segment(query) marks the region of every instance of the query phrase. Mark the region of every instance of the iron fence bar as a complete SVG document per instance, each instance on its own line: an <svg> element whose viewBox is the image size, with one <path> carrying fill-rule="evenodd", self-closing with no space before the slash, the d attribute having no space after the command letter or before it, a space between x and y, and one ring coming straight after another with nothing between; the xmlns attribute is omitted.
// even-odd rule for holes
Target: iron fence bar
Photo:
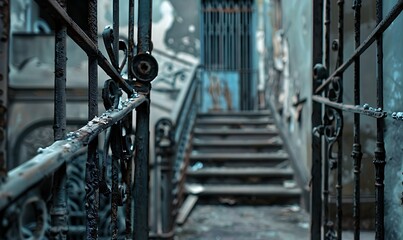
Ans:
<svg viewBox="0 0 403 240"><path fill-rule="evenodd" d="M67 28L58 21L55 23L55 66L54 113L54 140L56 141L64 139L66 132L66 62L66 44ZM68 229L67 214L67 192L66 185L67 181L66 170L66 163L63 163L60 168L53 173L54 179L52 193L52 205L50 211L52 226L50 230L52 239L66 239ZM58 0L58 2L62 8L66 9L67 8L65 0Z"/></svg>
<svg viewBox="0 0 403 240"><path fill-rule="evenodd" d="M353 209L354 231L354 240L360 240L360 183L361 163L362 155L360 139L360 114L356 113L354 115L354 130L353 135L354 141L353 146L353 150L351 155L354 161L354 194ZM361 17L361 0L355 0L353 4L354 14L354 21L355 43L356 50L360 44L360 39L361 31L360 33ZM360 105L360 56L356 56L354 63L354 103L356 106Z"/></svg>
<svg viewBox="0 0 403 240"><path fill-rule="evenodd" d="M310 208L311 216L310 240L316 240L321 238L322 208L322 201L321 197L322 187L322 148L321 146L322 138L321 134L318 135L312 130L312 158L311 181L311 204ZM313 43L312 64L320 63L322 62L323 52L322 48L323 42L323 0L313 0ZM312 101L312 127L317 127L322 125L322 108L321 104ZM327 75L321 76L318 75L319 72L314 69L312 79L312 90L316 89L320 84L322 80Z"/></svg>
<svg viewBox="0 0 403 240"><path fill-rule="evenodd" d="M337 138L337 182L336 186L337 194L337 200L336 204L337 212L336 218L337 222L337 239L342 240L342 223L343 219L342 198L342 191L343 185L342 187L343 161L343 156L342 145L343 147L342 139L342 129L339 134ZM338 52L337 63L336 67L342 66L343 61L344 53L343 55L344 47L344 0L338 0L339 13L338 26ZM338 85L339 83L339 92L337 98L337 102L343 102L343 71L339 75ZM341 119L343 119L342 111L338 110ZM343 126L339 126L341 129Z"/></svg>
<svg viewBox="0 0 403 240"><path fill-rule="evenodd" d="M126 82L119 73L109 62L105 56L101 53L96 44L74 21L60 5L54 0L43 0L37 2L47 8L49 12L55 15L55 17L62 21L64 25L68 28L70 37L89 55L97 56L99 66L104 70L106 74L110 76L113 80L120 84L121 88L128 94L133 94L134 90L133 87Z"/></svg>
<svg viewBox="0 0 403 240"><path fill-rule="evenodd" d="M8 88L9 70L7 64L0 64L0 102L1 100L0 109L0 187L7 178L7 161L8 157L7 152L7 118L8 92ZM10 0L1 0L0 3L0 61L3 63L9 63L9 50L10 28Z"/></svg>
<svg viewBox="0 0 403 240"><path fill-rule="evenodd" d="M122 160L120 154L120 149L122 142L120 141L121 137L121 124L119 123L111 127L111 141L112 157L111 170L112 186L111 191L112 195L111 206L111 220L112 234L111 239L118 239L118 211L119 201L121 201L119 189L119 175L118 171L119 167L119 160Z"/></svg>
<svg viewBox="0 0 403 240"><path fill-rule="evenodd" d="M126 192L127 190L126 198L125 225L126 240L132 238L132 218L133 220L132 211L132 189L133 181L132 177L133 165L134 157L131 157L128 162L127 167L126 185L127 185ZM129 0L128 7L129 16L128 23L129 24L128 29L128 66L132 66L133 62L134 52L134 23L135 25L134 18L134 0ZM133 133L133 129L132 125L133 119L133 114L131 114L126 117L126 121L128 126L129 134ZM132 82L134 77L132 71L127 71L128 77L129 82Z"/></svg>
<svg viewBox="0 0 403 240"><path fill-rule="evenodd" d="M115 57L115 61L117 65L117 66L114 67L118 70L119 66L119 0L113 0L113 42L113 48Z"/></svg>
<svg viewBox="0 0 403 240"><path fill-rule="evenodd" d="M38 150L38 155L17 167L9 172L9 177L4 183L1 188L2 192L0 195L0 212L16 200L24 193L36 185L43 179L51 174L65 162L70 160L77 155L95 138L101 133L122 119L134 109L147 101L145 96L141 94L125 101L122 105L122 109L104 112L100 117L95 117L84 126L73 132L67 134L67 139L54 142L51 146Z"/></svg>
<svg viewBox="0 0 403 240"><path fill-rule="evenodd" d="M376 206L375 227L376 225L375 239L380 240L384 240L384 170L386 162L385 161L384 134L384 119L377 119L377 138L375 153L375 157L374 162L376 174L375 179L375 188ZM383 35L379 34L377 37L377 107L383 110L383 39ZM383 0L376 0L376 12L377 24L380 25L382 21L383 15Z"/></svg>
<svg viewBox="0 0 403 240"><path fill-rule="evenodd" d="M98 239L99 205L99 172L97 146L98 148L98 138L96 137L90 141L88 147L88 153L87 157L85 178L86 184L86 194L85 196L86 202L85 206L86 210L86 217L87 221L86 226L86 239ZM88 119L91 119L98 115L98 71L98 62L96 54L88 54ZM94 44L97 50L97 0L88 0L88 26L89 28L88 33L90 41Z"/></svg>
<svg viewBox="0 0 403 240"><path fill-rule="evenodd" d="M151 47L151 39L152 11L152 0L139 0L138 5L139 10L138 13L138 37L137 54L144 53L151 53L152 48Z"/></svg>
<svg viewBox="0 0 403 240"><path fill-rule="evenodd" d="M313 97L312 95L312 100L319 103L329 106L333 108L339 109L344 111L347 112L355 113L379 119L387 117L388 115L392 115L386 112L373 108L372 108L366 105L362 106L351 105L342 103L338 103L330 101L328 98L316 95L314 95Z"/></svg>
<svg viewBox="0 0 403 240"><path fill-rule="evenodd" d="M133 194L134 196L134 202L133 239L141 240L144 239L148 239L149 233L148 207L149 203L149 186L148 182L149 178L149 139L150 95L151 84L146 81L137 81L137 86L138 88L146 91L147 104L144 104L136 109L137 113L136 120L136 131L135 142L136 146L135 155L135 186ZM151 36L152 16L152 0L139 0L138 5L138 32L137 57L141 54L151 54L152 48Z"/></svg>
<svg viewBox="0 0 403 240"><path fill-rule="evenodd" d="M149 234L148 227L148 196L149 154L148 142L149 140L149 104L147 103L137 108L136 129L136 137L135 142L136 146L135 163L135 177L134 200L134 206L133 239L141 240L142 239L148 239Z"/></svg>
<svg viewBox="0 0 403 240"><path fill-rule="evenodd" d="M111 175L111 179L112 183L111 190L111 228L112 232L111 239L117 239L119 226L118 225L118 206L120 205L119 201L121 201L120 195L119 184L119 161L122 161L120 153L120 149L122 142L120 141L121 135L121 123L118 123L111 128L111 146L112 152ZM113 55L116 70L119 71L119 0L113 0L112 5L112 9L113 39L112 43L113 49Z"/></svg>
<svg viewBox="0 0 403 240"><path fill-rule="evenodd" d="M326 239L327 233L328 235L330 221L329 216L329 158L329 145L327 141L324 141L324 145L323 152L324 150L323 177L323 234L323 239ZM325 50L324 63L328 72L330 68L330 33L331 29L330 25L331 21L331 7L330 0L326 0L325 5L325 16L324 25L325 29L324 48ZM324 111L327 112L327 106L324 106Z"/></svg>
<svg viewBox="0 0 403 240"><path fill-rule="evenodd" d="M393 7L386 17L381 20L377 26L371 33L364 42L361 43L356 49L350 58L349 58L330 75L314 92L318 94L326 89L326 88L335 77L339 75L347 69L354 61L354 59L362 54L374 43L378 36L386 30L390 25L399 15L403 9L403 0L399 0Z"/></svg>
<svg viewBox="0 0 403 240"><path fill-rule="evenodd" d="M128 66L132 66L133 58L135 53L134 52L135 48L134 41L134 26L135 22L134 17L134 0L129 0L128 8L129 14L128 25ZM127 71L129 81L132 81L134 77L132 71Z"/></svg>

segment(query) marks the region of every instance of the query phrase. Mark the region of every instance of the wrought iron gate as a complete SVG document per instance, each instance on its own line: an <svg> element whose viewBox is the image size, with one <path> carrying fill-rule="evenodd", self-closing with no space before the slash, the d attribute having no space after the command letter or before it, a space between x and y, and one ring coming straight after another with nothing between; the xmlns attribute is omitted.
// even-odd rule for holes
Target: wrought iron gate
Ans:
<svg viewBox="0 0 403 240"><path fill-rule="evenodd" d="M232 95L236 94L240 100L233 103L235 107L239 105L239 108L244 110L253 109L256 99L256 94L252 94L256 86L257 71L254 62L255 31L254 16L255 12L254 7L254 1L250 0L241 1L229 0L224 1L210 0L202 0L201 28L202 32L201 38L202 60L204 69L207 74L207 78L213 79L214 77L209 75L225 75L217 78L226 78L232 84L238 80L237 86L230 90ZM232 77L226 73L235 73L237 77ZM228 110L232 110L230 106ZM240 90L236 91L237 87Z"/></svg>
<svg viewBox="0 0 403 240"><path fill-rule="evenodd" d="M342 226L343 218L342 197L343 181L342 168L343 114L354 113L353 150L351 154L354 164L354 194L353 199L354 239L360 239L360 173L361 169L362 149L360 138L360 118L364 116L376 119L376 146L374 150L375 184L375 239L384 239L384 205L384 173L386 153L384 143L384 118L391 118L397 120L401 120L401 113L384 111L383 62L383 33L399 15L403 8L403 0L398 0L387 15L383 17L383 0L376 0L376 19L377 25L364 42L360 41L361 0L353 0L354 18L355 50L349 58L345 60L343 55L344 47L344 14L345 0L338 0L338 35L336 40L330 42L330 26L331 0L313 0L313 7L314 22L313 29L313 61L316 65L313 70L313 106L312 125L313 129L312 140L312 164L311 239L342 239ZM377 74L376 79L376 106L371 107L367 104L361 104L360 99L360 57L374 43L376 43ZM342 103L343 97L343 74L350 65L354 65L354 104ZM335 227L329 212L330 170L336 170L336 206ZM330 71L330 48L337 51L337 60L335 72Z"/></svg>
<svg viewBox="0 0 403 240"><path fill-rule="evenodd" d="M13 239L17 236L22 239L65 239L70 231L68 226L67 181L66 170L72 160L86 151L85 190L86 225L83 234L85 239L98 239L100 235L100 193L111 202L110 223L104 227L111 228L109 234L113 239L118 239L118 214L123 214L117 208L124 205L125 225L124 232L126 239L147 239L149 234L148 223L149 123L151 82L158 74L158 64L151 54L152 49L151 36L151 0L138 0L138 36L136 49L134 38L134 0L129 0L126 6L129 14L128 44L119 40L119 0L113 0L113 26L105 28L103 35L105 47L109 56L109 60L99 51L97 39L97 0L88 0L88 33L80 28L68 14L65 0L44 0L38 2L55 20L55 66L54 115L54 143L47 148L39 149L37 155L14 169L7 171L5 145L6 108L7 78L7 68L10 21L10 1L0 1L1 58L0 75L2 105L1 110L0 189L0 239ZM66 41L67 33L88 56L88 124L75 131L66 134L66 80ZM105 82L102 94L104 105L108 111L98 114L98 65L112 78ZM52 183L50 219L48 224L46 200L42 198L40 192L44 190L42 185L50 178ZM132 129L132 110L136 110L136 130ZM105 140L103 144L97 143L101 133L105 133ZM123 51L125 56L119 63L119 51ZM122 89L128 95L125 101L122 96ZM33 222L27 222L27 216L33 216ZM127 73L127 79L123 78L124 68ZM98 145L104 145L101 150ZM106 176L111 175L111 180Z"/></svg>

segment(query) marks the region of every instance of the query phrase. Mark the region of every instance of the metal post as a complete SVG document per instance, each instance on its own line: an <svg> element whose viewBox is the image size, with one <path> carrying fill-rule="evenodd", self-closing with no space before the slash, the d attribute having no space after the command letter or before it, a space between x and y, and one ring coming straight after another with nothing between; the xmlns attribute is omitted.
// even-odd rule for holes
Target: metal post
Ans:
<svg viewBox="0 0 403 240"><path fill-rule="evenodd" d="M65 139L66 129L66 63L67 59L66 54L66 43L67 29L61 22L57 20L55 26L55 83L54 100L55 98L54 107L54 141ZM68 231L67 212L67 193L66 184L67 180L66 169L66 163L63 163L59 169L54 174L52 205L50 212L52 219L51 235L52 239L65 239ZM58 2L63 9L66 9L66 0L58 0Z"/></svg>
<svg viewBox="0 0 403 240"><path fill-rule="evenodd" d="M138 88L145 92L148 100L136 109L137 113L136 120L136 137L135 142L136 146L135 169L134 207L134 227L133 238L138 240L147 239L149 235L148 216L149 174L149 135L150 101L150 96L149 92L151 88L151 84L149 82L137 81ZM138 37L137 54L151 53L152 47L151 36L152 14L152 0L139 0L138 11Z"/></svg>
<svg viewBox="0 0 403 240"><path fill-rule="evenodd" d="M342 204L342 179L343 161L343 157L342 144L343 146L342 137L342 131L341 129L339 135L337 139L337 182L336 186L337 194L337 199L336 203L337 213L336 219L337 223L337 239L342 240L342 221L343 217ZM343 64L344 38L344 0L338 0L339 11L338 22L338 48L337 67ZM342 102L343 98L343 72L338 74L339 83L338 81L339 88L339 92L337 98L337 102ZM341 119L343 118L343 114L341 110L337 110L339 114Z"/></svg>
<svg viewBox="0 0 403 240"><path fill-rule="evenodd" d="M7 140L6 142L7 134L7 117L8 91L8 75L9 49L10 27L10 4L9 0L0 0L0 66L0 187L7 177Z"/></svg>
<svg viewBox="0 0 403 240"><path fill-rule="evenodd" d="M384 240L384 170L386 162L385 161L384 134L384 119L377 119L377 139L375 153L375 158L374 162L376 174L375 183L376 191L375 189L376 201L376 210L375 227L376 232L375 239L380 240ZM383 34L379 34L376 41L377 49L377 105L378 109L383 109ZM377 24L379 25L383 18L383 0L376 0L376 12Z"/></svg>
<svg viewBox="0 0 403 240"><path fill-rule="evenodd" d="M361 164L362 154L360 140L360 114L356 113L354 116L354 142L353 146L352 157L354 161L354 198L353 207L354 229L354 240L360 240L360 182ZM361 0L355 0L353 5L354 13L355 42L355 48L357 49L360 44L360 33L361 11ZM354 103L356 106L360 105L360 57L357 57L354 62Z"/></svg>
<svg viewBox="0 0 403 240"><path fill-rule="evenodd" d="M99 204L99 172L97 148L98 144L98 136L88 144L88 157L86 167L86 215L87 213L86 239L92 240L98 239L98 226L99 218L98 214ZM88 118L89 120L98 115L98 73L97 75L98 61L96 55L88 55L88 82L89 80L88 89ZM89 30L88 35L92 42L97 46L97 0L89 0L88 14L88 20Z"/></svg>
<svg viewBox="0 0 403 240"><path fill-rule="evenodd" d="M322 189L322 165L321 161L322 153L322 149L321 145L322 139L321 134L316 135L313 131L312 138L312 168L311 173L312 177L311 194L311 229L310 236L312 240L316 240L321 238L322 205L321 193ZM313 64L322 62L323 52L322 48L323 44L323 0L313 0L313 54L312 58ZM321 104L313 102L312 109L312 127L319 127L322 123L322 119L321 121L322 113ZM315 90L321 83L316 73L314 71L312 90L314 95Z"/></svg>
<svg viewBox="0 0 403 240"><path fill-rule="evenodd" d="M132 218L133 220L132 211L132 188L133 180L132 182L133 161L133 157L128 160L127 167L126 186L127 184L126 192L127 190L126 198L127 196L126 205L125 219L126 231L125 229L126 235L126 239L130 239L132 236ZM129 13L129 17L128 24L129 22L128 31L128 66L132 66L132 60L134 56L134 0L129 0L128 9ZM129 131L125 134L132 134L133 132L132 121L133 123L133 115L132 113L127 116L125 120ZM133 73L131 71L127 71L128 73L128 81L131 82L133 81Z"/></svg>
<svg viewBox="0 0 403 240"><path fill-rule="evenodd" d="M328 234L330 221L329 216L329 142L325 140L324 145L324 158L323 175L324 173L323 180L323 218L324 216L323 223L323 238L326 239L326 235ZM324 45L325 53L324 62L325 66L329 71L330 67L330 30L331 32L330 25L330 9L331 3L330 5L330 0L326 0L325 7L325 19L324 23L325 29L325 39ZM329 107L325 106L323 111L327 112L328 108Z"/></svg>
<svg viewBox="0 0 403 240"><path fill-rule="evenodd" d="M149 164L149 102L146 102L137 108L136 127L136 137L135 141L136 145L135 168L135 176L134 199L134 222L133 220L134 228L133 239L139 240L148 239L149 234L148 225L148 196Z"/></svg>

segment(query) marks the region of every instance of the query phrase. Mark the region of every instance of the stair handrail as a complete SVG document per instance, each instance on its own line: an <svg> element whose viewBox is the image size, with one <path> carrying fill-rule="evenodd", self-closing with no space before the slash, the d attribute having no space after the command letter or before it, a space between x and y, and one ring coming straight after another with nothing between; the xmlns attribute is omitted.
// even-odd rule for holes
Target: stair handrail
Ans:
<svg viewBox="0 0 403 240"><path fill-rule="evenodd" d="M190 133L193 127L195 120L197 111L199 108L199 103L200 69L200 65L196 64L193 69L190 80L185 82L183 87L180 92L169 117L163 117L158 120L155 125L155 142L154 146L155 150L154 165L154 208L157 222L160 227L154 229L150 235L152 238L163 239L172 239L174 232L174 223L177 213L178 208L182 202L184 171L185 167L184 160L190 137Z"/></svg>

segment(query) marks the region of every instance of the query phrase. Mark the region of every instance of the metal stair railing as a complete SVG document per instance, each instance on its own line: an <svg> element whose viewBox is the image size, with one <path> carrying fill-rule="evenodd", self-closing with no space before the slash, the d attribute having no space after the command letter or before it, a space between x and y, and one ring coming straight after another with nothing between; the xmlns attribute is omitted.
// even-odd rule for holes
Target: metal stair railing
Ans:
<svg viewBox="0 0 403 240"><path fill-rule="evenodd" d="M44 0L38 2L55 20L55 84L54 117L54 143L48 147L38 150L38 155L8 172L4 161L0 161L1 180L0 185L0 238L5 239L17 238L24 239L66 239L69 233L68 219L69 215L67 198L68 178L66 170L72 159L87 151L85 178L85 230L79 235L86 239L96 239L101 238L100 231L109 232L108 236L115 240L119 237L118 206L125 206L125 227L124 234L127 239L147 239L149 235L148 226L149 125L151 81L155 78L158 72L158 64L152 56L151 29L151 0L139 0L138 11L138 29L137 52L134 48L134 0L128 0L129 23L128 46L119 39L119 0L113 0L113 26L104 30L104 39L110 61L99 51L97 39L97 0L88 0L88 32L81 29L68 14L65 0ZM88 123L75 131L66 134L66 96L66 41L67 33L88 56ZM102 93L106 112L98 115L98 65L112 78L106 81ZM0 4L2 18L0 19L2 35L8 40L10 24L9 13L10 1L2 0ZM101 223L109 220L100 218L100 192L111 201L109 229L100 229ZM51 176L52 194L43 197L44 185ZM104 148L99 150L98 138L102 133L106 133ZM136 133L132 128L132 110L136 110ZM119 67L118 50L125 52L125 57ZM122 70L127 60L128 79L123 78ZM51 206L49 214L45 203L50 197ZM127 95L127 100L122 100L122 89ZM35 217L33 222L28 222L29 216ZM133 162L135 164L134 177L132 175ZM106 174L111 169L111 180ZM71 231L77 230L76 226L72 226ZM101 168L100 159L103 163Z"/></svg>

